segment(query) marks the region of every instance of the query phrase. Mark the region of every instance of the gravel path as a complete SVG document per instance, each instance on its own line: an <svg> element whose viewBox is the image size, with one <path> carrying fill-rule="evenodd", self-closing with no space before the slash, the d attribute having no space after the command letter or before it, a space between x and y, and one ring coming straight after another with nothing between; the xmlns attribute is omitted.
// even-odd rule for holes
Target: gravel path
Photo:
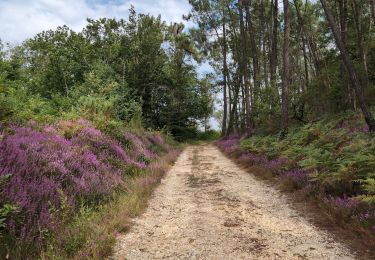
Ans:
<svg viewBox="0 0 375 260"><path fill-rule="evenodd" d="M233 162L227 158L215 147L210 145L188 147L181 155L175 164L167 174L149 202L149 206L144 214L135 220L134 225L128 233L119 237L115 250L114 259L341 259L355 259L354 255L344 245L334 241L330 235L314 226L292 209L284 195L269 185L257 179L240 168Z"/></svg>

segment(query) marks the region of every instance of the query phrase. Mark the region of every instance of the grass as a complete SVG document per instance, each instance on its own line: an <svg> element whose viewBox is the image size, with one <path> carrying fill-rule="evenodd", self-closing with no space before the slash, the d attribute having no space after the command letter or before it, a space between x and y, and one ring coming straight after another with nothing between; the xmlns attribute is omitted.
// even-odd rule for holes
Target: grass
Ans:
<svg viewBox="0 0 375 260"><path fill-rule="evenodd" d="M118 235L127 231L131 225L131 218L138 216L146 209L147 202L153 191L165 173L178 156L180 150L173 150L162 157L156 162L151 164L147 173L136 176L129 177L127 187L123 190L117 191L112 200L96 209L91 209L82 207L80 213L67 225L58 232L49 242L47 248L41 255L41 259L102 259L111 255Z"/></svg>

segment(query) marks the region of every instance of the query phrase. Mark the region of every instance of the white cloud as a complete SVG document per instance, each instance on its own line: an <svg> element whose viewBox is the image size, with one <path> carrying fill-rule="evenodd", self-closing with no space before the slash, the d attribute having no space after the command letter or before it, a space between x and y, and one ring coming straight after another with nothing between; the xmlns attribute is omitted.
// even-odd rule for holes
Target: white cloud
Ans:
<svg viewBox="0 0 375 260"><path fill-rule="evenodd" d="M65 0L0 0L0 38L5 42L18 43L44 30L54 29L58 26L65 24L74 30L79 31L86 25L86 18L114 17L119 18L127 18L129 9L131 5L135 6L137 13L149 13L155 16L161 14L164 21L171 22L182 22L182 14L188 14L190 7L187 0L129 0L113 1L109 0L105 1Z"/></svg>

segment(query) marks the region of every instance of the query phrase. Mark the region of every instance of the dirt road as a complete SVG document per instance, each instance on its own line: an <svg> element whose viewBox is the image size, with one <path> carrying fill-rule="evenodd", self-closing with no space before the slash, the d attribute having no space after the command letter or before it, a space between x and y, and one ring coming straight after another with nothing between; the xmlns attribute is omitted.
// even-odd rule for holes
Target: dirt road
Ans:
<svg viewBox="0 0 375 260"><path fill-rule="evenodd" d="M313 226L296 211L292 209L287 199L280 192L246 172L224 156L217 148L211 145L188 147L181 155L174 166L167 174L149 202L149 206L144 214L139 218L135 220L135 224L129 232L119 238L114 255L114 259L352 259L356 258L344 245L334 241L330 235Z"/></svg>

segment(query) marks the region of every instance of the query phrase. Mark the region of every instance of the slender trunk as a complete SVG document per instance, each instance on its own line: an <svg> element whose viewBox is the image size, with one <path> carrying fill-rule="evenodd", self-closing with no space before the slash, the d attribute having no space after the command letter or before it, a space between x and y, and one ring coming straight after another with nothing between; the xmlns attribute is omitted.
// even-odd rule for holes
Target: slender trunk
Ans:
<svg viewBox="0 0 375 260"><path fill-rule="evenodd" d="M277 42L278 22L278 0L274 0L274 2L272 8L273 21L272 36L271 42L270 69L270 76L271 84L272 86L276 86L276 79L277 59Z"/></svg>
<svg viewBox="0 0 375 260"><path fill-rule="evenodd" d="M300 3L298 1L294 0L294 4L296 11L298 21L302 29L305 41L305 43L309 48L310 51L309 52L312 58L316 74L319 74L320 72L320 64L319 59L317 53L316 47L310 33L307 33L310 31L306 28L304 20L301 14L298 3Z"/></svg>
<svg viewBox="0 0 375 260"><path fill-rule="evenodd" d="M261 0L261 7L260 24L262 25L260 29L260 36L262 40L262 50L260 60L260 62L259 67L262 67L263 72L260 72L261 77L264 81L264 87L268 86L268 76L267 71L268 73L267 55L266 57L268 47L268 43L269 37L268 39L269 31L268 24L266 20L266 16L265 11L267 7L267 3L265 7L263 0L262 2ZM261 81L260 83L260 87L262 87Z"/></svg>
<svg viewBox="0 0 375 260"><path fill-rule="evenodd" d="M244 88L244 84L242 84L241 87L241 95L242 105L240 110L239 108L239 112L241 116L242 121L241 119L240 123L241 121L240 128L242 133L247 133L247 118L246 105L245 92Z"/></svg>
<svg viewBox="0 0 375 260"><path fill-rule="evenodd" d="M352 0L352 6L354 17L355 25L357 33L357 41L359 49L359 53L360 61L362 68L361 79L362 85L364 89L367 89L369 82L367 65L365 48L364 43L364 38L362 21L361 16L362 18L362 7L358 4L357 0Z"/></svg>
<svg viewBox="0 0 375 260"><path fill-rule="evenodd" d="M309 84L309 76L308 61L306 49L306 43L303 35L302 38L302 45L304 60L305 77L305 92L308 88Z"/></svg>
<svg viewBox="0 0 375 260"><path fill-rule="evenodd" d="M226 37L225 18L225 13L223 10L223 22L222 26L223 34L223 99L224 103L223 110L224 110L223 115L222 135L223 137L226 133L227 129L227 109L228 111L227 104L227 72L228 74L227 67L227 48Z"/></svg>
<svg viewBox="0 0 375 260"><path fill-rule="evenodd" d="M239 0L238 3L239 12L240 24L240 29L242 48L242 62L241 62L243 82L244 86L244 91L245 105L245 109L246 113L245 116L245 120L246 124L245 125L247 134L250 134L251 130L251 124L252 126L251 118L250 97L249 89L249 85L247 71L248 73L247 64L247 56L248 58L247 49L247 43L246 34L244 26L243 15L243 5L242 0Z"/></svg>
<svg viewBox="0 0 375 260"><path fill-rule="evenodd" d="M372 15L373 22L375 25L375 0L369 0L371 1L371 5Z"/></svg>
<svg viewBox="0 0 375 260"><path fill-rule="evenodd" d="M288 129L288 97L290 77L290 56L289 52L290 52L289 44L290 38L289 40L290 34L290 24L289 17L290 19L289 8L289 0L283 0L284 8L284 33L283 56L283 65L282 88L282 110L281 127L282 131L280 137L283 138L287 135Z"/></svg>
<svg viewBox="0 0 375 260"><path fill-rule="evenodd" d="M258 75L259 73L259 65L257 51L257 46L255 40L255 33L254 29L250 15L249 6L249 1L246 1L245 4L246 18L250 40L250 47L252 51L253 71L253 81L254 91L250 91L254 94L253 102L255 100L255 92L260 90L259 89ZM251 103L252 107L254 106L254 102Z"/></svg>
<svg viewBox="0 0 375 260"><path fill-rule="evenodd" d="M375 120L368 106L365 101L362 87L359 80L353 64L350 58L346 47L342 40L338 29L335 23L334 18L326 0L320 0L322 5L332 32L335 39L336 44L340 52L343 62L348 73L351 84L353 86L359 105L360 106L366 122L369 128L370 133L375 131Z"/></svg>
<svg viewBox="0 0 375 260"><path fill-rule="evenodd" d="M302 48L304 60L305 79L305 90L308 88L309 82L308 60L306 48L307 42L304 26L304 24L300 11L299 6L299 2L298 0L294 0L294 5L296 10L297 16L298 21L299 19L299 24L301 32Z"/></svg>
<svg viewBox="0 0 375 260"><path fill-rule="evenodd" d="M241 80L241 74L239 71L237 72L238 76L237 84L234 83L234 79L232 79L234 89L233 90L232 106L229 119L228 126L227 134L230 134L237 130L235 127L236 122L236 118L237 105L239 97L240 84Z"/></svg>
<svg viewBox="0 0 375 260"><path fill-rule="evenodd" d="M344 45L346 45L347 41L348 21L347 16L348 18L347 0L339 0L337 1L338 7L338 12L340 32L341 38L343 42ZM353 105L354 104L351 93L350 92L351 87L346 77L347 75L344 63L342 62L341 61L339 73L340 73L340 79L342 79L343 84L347 84L348 93L347 97L348 101L348 103Z"/></svg>

